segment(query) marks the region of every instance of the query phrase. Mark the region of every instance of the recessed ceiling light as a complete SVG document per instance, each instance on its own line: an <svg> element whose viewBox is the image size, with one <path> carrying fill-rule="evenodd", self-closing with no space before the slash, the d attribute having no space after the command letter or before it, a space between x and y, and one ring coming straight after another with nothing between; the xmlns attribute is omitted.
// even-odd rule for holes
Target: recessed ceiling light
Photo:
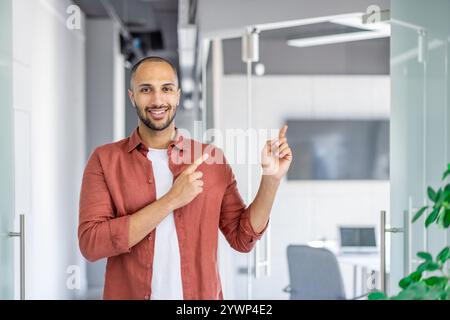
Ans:
<svg viewBox="0 0 450 320"><path fill-rule="evenodd" d="M359 32L355 32L331 35L293 39L288 40L287 43L289 46L302 47L308 47L339 43L356 41L372 39L389 37L389 35L383 32L375 31L363 31Z"/></svg>

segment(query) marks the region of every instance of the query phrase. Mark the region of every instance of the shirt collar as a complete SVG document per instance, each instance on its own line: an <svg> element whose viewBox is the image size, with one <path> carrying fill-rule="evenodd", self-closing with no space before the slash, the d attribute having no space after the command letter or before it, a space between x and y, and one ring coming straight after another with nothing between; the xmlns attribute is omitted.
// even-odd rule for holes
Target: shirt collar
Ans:
<svg viewBox="0 0 450 320"><path fill-rule="evenodd" d="M128 148L128 152L130 152L139 147L142 146L146 149L148 149L148 148L142 140L139 133L139 127L137 127L132 133L129 138ZM170 142L169 147L175 147L180 150L183 150L183 142L184 138L181 133L179 129L175 126L175 136Z"/></svg>

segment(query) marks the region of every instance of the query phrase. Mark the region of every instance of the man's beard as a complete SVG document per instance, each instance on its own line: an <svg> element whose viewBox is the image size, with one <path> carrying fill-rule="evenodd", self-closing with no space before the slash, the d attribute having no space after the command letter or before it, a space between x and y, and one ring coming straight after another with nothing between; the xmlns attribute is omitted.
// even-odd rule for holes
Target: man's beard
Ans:
<svg viewBox="0 0 450 320"><path fill-rule="evenodd" d="M169 113L170 110L174 109L175 111L171 117L169 116L168 120L164 124L158 125L152 122L152 120L144 114L142 112L140 107L135 103L135 107L137 114L139 118L142 122L144 124L150 129L152 130L161 131L165 129L170 126L170 125L173 121L176 115L176 109L169 105L170 106L161 106L157 108L152 108L150 109L168 108L167 112ZM144 112L146 113L149 108L145 107L147 108L144 108Z"/></svg>

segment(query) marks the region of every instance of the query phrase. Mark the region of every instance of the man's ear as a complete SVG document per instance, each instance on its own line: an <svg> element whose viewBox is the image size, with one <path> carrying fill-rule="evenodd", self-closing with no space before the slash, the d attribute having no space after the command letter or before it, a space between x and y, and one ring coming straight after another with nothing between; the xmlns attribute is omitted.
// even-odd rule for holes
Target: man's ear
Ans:
<svg viewBox="0 0 450 320"><path fill-rule="evenodd" d="M128 89L128 95L131 102L134 107L136 108L136 105L135 104L133 91L130 89Z"/></svg>

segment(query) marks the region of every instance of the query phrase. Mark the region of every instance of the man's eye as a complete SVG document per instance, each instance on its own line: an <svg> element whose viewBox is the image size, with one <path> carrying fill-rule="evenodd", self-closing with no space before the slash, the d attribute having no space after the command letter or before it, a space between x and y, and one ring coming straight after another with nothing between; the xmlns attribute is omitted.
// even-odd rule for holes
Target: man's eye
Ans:
<svg viewBox="0 0 450 320"><path fill-rule="evenodd" d="M164 92L168 92L172 91L172 88L168 87L164 87L163 90Z"/></svg>
<svg viewBox="0 0 450 320"><path fill-rule="evenodd" d="M143 88L142 87L141 92L146 93L147 93L151 90L148 88Z"/></svg>

